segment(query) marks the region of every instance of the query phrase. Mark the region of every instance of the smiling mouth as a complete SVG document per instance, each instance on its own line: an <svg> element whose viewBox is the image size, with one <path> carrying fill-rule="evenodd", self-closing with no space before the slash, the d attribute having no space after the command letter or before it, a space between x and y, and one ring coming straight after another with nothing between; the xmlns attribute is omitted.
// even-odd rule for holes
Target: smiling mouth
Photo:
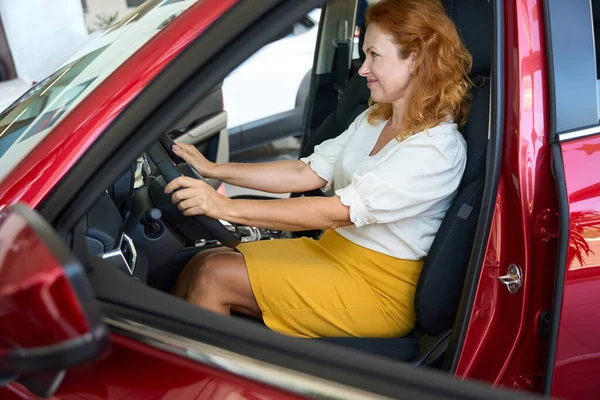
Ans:
<svg viewBox="0 0 600 400"><path fill-rule="evenodd" d="M368 79L367 82L367 86L369 87L373 85L378 81L373 79Z"/></svg>

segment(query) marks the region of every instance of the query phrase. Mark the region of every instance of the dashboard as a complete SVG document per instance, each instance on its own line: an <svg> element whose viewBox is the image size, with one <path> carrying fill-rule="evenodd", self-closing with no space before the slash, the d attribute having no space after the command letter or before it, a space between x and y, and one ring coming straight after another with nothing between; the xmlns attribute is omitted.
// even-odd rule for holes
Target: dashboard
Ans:
<svg viewBox="0 0 600 400"><path fill-rule="evenodd" d="M153 201L150 193L157 191L157 187L163 185L160 191L164 194L155 200L162 204L167 214L173 212L171 205L165 203L164 188L165 183L144 155L143 155L109 187L105 191L95 204L85 215L79 223L76 229L85 235L85 247L88 255L100 257L108 264L118 269L125 274L142 283L146 283L149 271L164 264L186 246L194 245L176 225L168 222L163 212Z"/></svg>
<svg viewBox="0 0 600 400"><path fill-rule="evenodd" d="M84 239L79 241L87 256L101 257L108 264L141 283L147 284L149 274L167 263L183 250L201 251L203 247L219 246L221 244L192 218L184 216L171 200L171 195L164 193L166 182L146 155L144 154L111 185L79 222L76 228L79 237ZM282 238L289 237L287 232L244 226L237 226L244 242ZM186 164L178 164L177 168L189 176L191 168Z"/></svg>

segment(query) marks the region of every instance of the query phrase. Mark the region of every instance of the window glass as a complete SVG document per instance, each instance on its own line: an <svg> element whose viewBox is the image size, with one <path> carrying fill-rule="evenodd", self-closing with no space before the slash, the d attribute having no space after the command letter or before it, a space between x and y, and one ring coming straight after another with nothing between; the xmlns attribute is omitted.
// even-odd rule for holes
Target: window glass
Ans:
<svg viewBox="0 0 600 400"><path fill-rule="evenodd" d="M298 106L297 101L303 85L307 85L305 78L312 69L321 9L314 9L284 32L282 37L266 45L229 74L224 81L223 86L224 107L228 114L228 128L240 127L251 122L261 123L266 118L292 111Z"/></svg>
<svg viewBox="0 0 600 400"><path fill-rule="evenodd" d="M141 47L197 0L150 0L109 28L100 35L92 38L54 72L42 81L38 83L0 114L0 180L53 129L52 128L85 98L107 77Z"/></svg>

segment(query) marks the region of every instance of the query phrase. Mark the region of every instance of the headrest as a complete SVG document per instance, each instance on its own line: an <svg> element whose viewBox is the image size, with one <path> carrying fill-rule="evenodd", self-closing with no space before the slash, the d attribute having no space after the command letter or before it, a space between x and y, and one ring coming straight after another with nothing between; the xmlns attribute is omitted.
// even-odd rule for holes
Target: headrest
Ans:
<svg viewBox="0 0 600 400"><path fill-rule="evenodd" d="M492 30L492 11L488 0L443 0L443 3L450 17L454 22L461 36L466 47L472 55L473 61L471 76L477 76L486 73L490 70L491 66Z"/></svg>

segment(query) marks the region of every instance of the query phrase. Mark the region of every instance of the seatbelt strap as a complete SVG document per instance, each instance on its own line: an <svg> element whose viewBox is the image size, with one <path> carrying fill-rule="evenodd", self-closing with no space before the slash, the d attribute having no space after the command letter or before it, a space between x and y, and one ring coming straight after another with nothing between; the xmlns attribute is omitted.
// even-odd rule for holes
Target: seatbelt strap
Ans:
<svg viewBox="0 0 600 400"><path fill-rule="evenodd" d="M348 22L345 20L338 22L338 32L335 44L336 48L335 52L336 74L336 82L334 86L338 93L338 99L344 91L347 85L348 79L348 73L350 54L350 42L348 39Z"/></svg>
<svg viewBox="0 0 600 400"><path fill-rule="evenodd" d="M338 99L344 91L347 85L348 79L348 69L349 49L349 45L346 41L346 43L336 43L336 50L335 54L336 62L336 82L334 86L338 93Z"/></svg>

